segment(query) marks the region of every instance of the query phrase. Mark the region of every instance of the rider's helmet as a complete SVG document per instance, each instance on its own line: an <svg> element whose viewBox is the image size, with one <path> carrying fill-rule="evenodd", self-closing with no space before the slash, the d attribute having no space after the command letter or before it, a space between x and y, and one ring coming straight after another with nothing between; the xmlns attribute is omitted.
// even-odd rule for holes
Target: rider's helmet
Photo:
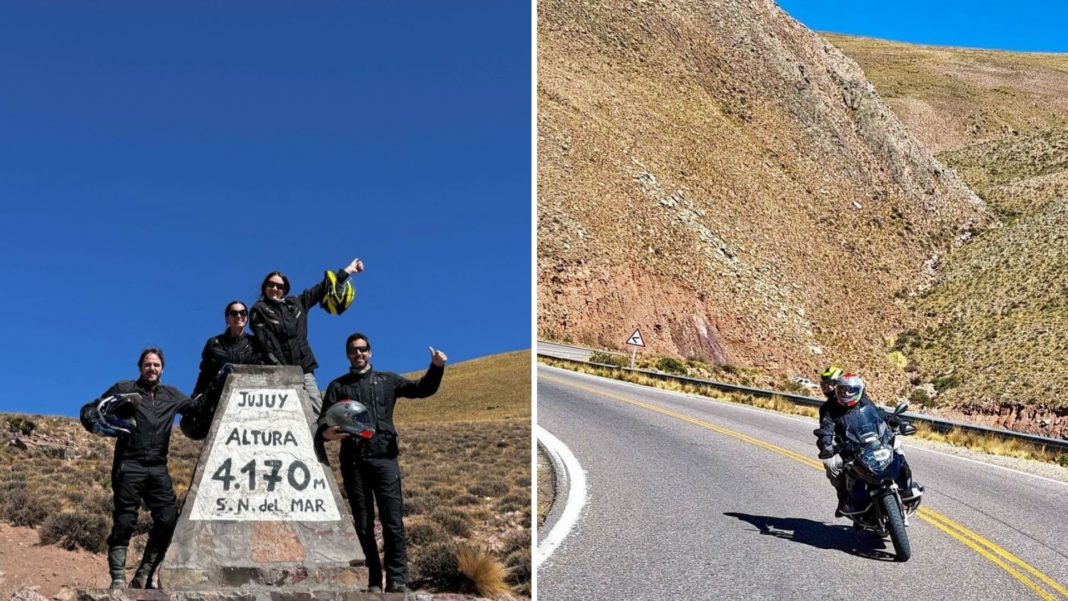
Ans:
<svg viewBox="0 0 1068 601"><path fill-rule="evenodd" d="M374 435L375 428L368 410L361 402L345 399L332 405L327 411L322 421L328 426L337 426L344 432L359 438L368 439Z"/></svg>
<svg viewBox="0 0 1068 601"><path fill-rule="evenodd" d="M843 374L843 369L832 364L820 373L820 386L823 393L829 397L835 395L835 386L841 378Z"/></svg>
<svg viewBox="0 0 1068 601"><path fill-rule="evenodd" d="M852 373L847 373L842 376L835 387L835 393L838 403L844 407L853 407L858 403L864 392L865 385L862 379L859 375Z"/></svg>
<svg viewBox="0 0 1068 601"><path fill-rule="evenodd" d="M342 284L338 284L337 277L332 271L325 271L325 277L329 284L327 291L323 298L320 302L320 306L326 311L332 315L339 315L345 311L353 302L355 295L355 291L350 280L346 279Z"/></svg>

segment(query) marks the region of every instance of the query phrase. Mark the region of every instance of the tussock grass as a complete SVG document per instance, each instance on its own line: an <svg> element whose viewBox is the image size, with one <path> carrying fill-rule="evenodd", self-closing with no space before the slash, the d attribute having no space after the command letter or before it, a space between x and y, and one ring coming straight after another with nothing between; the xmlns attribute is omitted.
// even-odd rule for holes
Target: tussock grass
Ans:
<svg viewBox="0 0 1068 601"><path fill-rule="evenodd" d="M467 546L461 546L457 551L457 565L460 572L465 575L479 595L485 597L494 597L510 593L510 588L506 582L509 574L509 570L489 552L483 548Z"/></svg>

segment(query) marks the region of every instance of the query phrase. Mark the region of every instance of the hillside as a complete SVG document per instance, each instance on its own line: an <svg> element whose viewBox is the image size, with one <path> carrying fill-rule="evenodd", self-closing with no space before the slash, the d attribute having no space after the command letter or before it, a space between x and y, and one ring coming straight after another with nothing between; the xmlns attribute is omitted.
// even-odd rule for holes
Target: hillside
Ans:
<svg viewBox="0 0 1068 601"><path fill-rule="evenodd" d="M400 399L397 411L401 445L401 467L405 477L405 519L409 532L410 558L415 579L440 574L440 550L446 541L484 546L513 570L512 583L518 592L527 594L530 580L530 351L521 351L449 365L439 393L427 400ZM0 414L0 520L16 526L35 526L43 543L65 548L102 552L111 521L110 469L114 440L88 434L75 418ZM188 488L203 443L188 439L173 429L169 467L180 499ZM139 553L150 523L147 513L141 516L133 546ZM336 443L328 443L328 453L336 458ZM418 411L408 412L406 405L418 405ZM13 571L0 564L0 574ZM339 482L337 461L331 462Z"/></svg>
<svg viewBox="0 0 1068 601"><path fill-rule="evenodd" d="M925 329L927 322L907 301L934 282L938 268L973 236L998 222L993 212L918 141L880 98L858 65L831 44L784 14L773 2L755 0L574 3L558 0L538 3L538 335L542 338L618 350L635 327L641 327L649 352L786 375L808 375L831 360L858 368L867 376L877 399L910 395L914 382L888 345L903 333Z"/></svg>
<svg viewBox="0 0 1068 601"><path fill-rule="evenodd" d="M1068 368L1062 360L1068 350L1068 77L1068 55L1016 53L925 47L827 34L827 38L857 61L905 124L968 183L1004 221L1004 227L989 229L940 265L940 276L927 293L910 300L909 308L923 319L923 326L910 334L901 348L909 358L919 381L935 383L930 390L941 405L957 407L975 420L1047 434L1068 435Z"/></svg>

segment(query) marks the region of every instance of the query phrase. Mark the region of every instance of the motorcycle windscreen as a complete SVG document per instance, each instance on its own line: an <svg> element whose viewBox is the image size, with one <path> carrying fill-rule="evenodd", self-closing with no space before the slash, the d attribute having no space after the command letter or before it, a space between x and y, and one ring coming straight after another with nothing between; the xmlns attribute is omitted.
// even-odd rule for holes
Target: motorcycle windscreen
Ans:
<svg viewBox="0 0 1068 601"><path fill-rule="evenodd" d="M878 409L871 405L864 405L856 410L848 413L845 417L845 429L847 439L854 448L855 456L873 475L880 476L886 472L893 461L894 453L887 443L887 427Z"/></svg>

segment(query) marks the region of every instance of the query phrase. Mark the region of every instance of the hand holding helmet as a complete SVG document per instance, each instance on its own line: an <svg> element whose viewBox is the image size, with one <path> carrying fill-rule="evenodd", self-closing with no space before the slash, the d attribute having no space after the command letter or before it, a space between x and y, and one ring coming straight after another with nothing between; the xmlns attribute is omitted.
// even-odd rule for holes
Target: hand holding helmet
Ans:
<svg viewBox="0 0 1068 601"><path fill-rule="evenodd" d="M322 433L325 440L339 440L350 436L368 440L375 434L375 427L371 419L370 413L366 407L360 402L348 399L344 399L332 405L321 419L323 425L330 426Z"/></svg>
<svg viewBox="0 0 1068 601"><path fill-rule="evenodd" d="M93 423L92 431L97 434L105 436L114 437L131 434L137 426L134 416L142 395L138 393L124 393L110 396L102 400L97 405Z"/></svg>

